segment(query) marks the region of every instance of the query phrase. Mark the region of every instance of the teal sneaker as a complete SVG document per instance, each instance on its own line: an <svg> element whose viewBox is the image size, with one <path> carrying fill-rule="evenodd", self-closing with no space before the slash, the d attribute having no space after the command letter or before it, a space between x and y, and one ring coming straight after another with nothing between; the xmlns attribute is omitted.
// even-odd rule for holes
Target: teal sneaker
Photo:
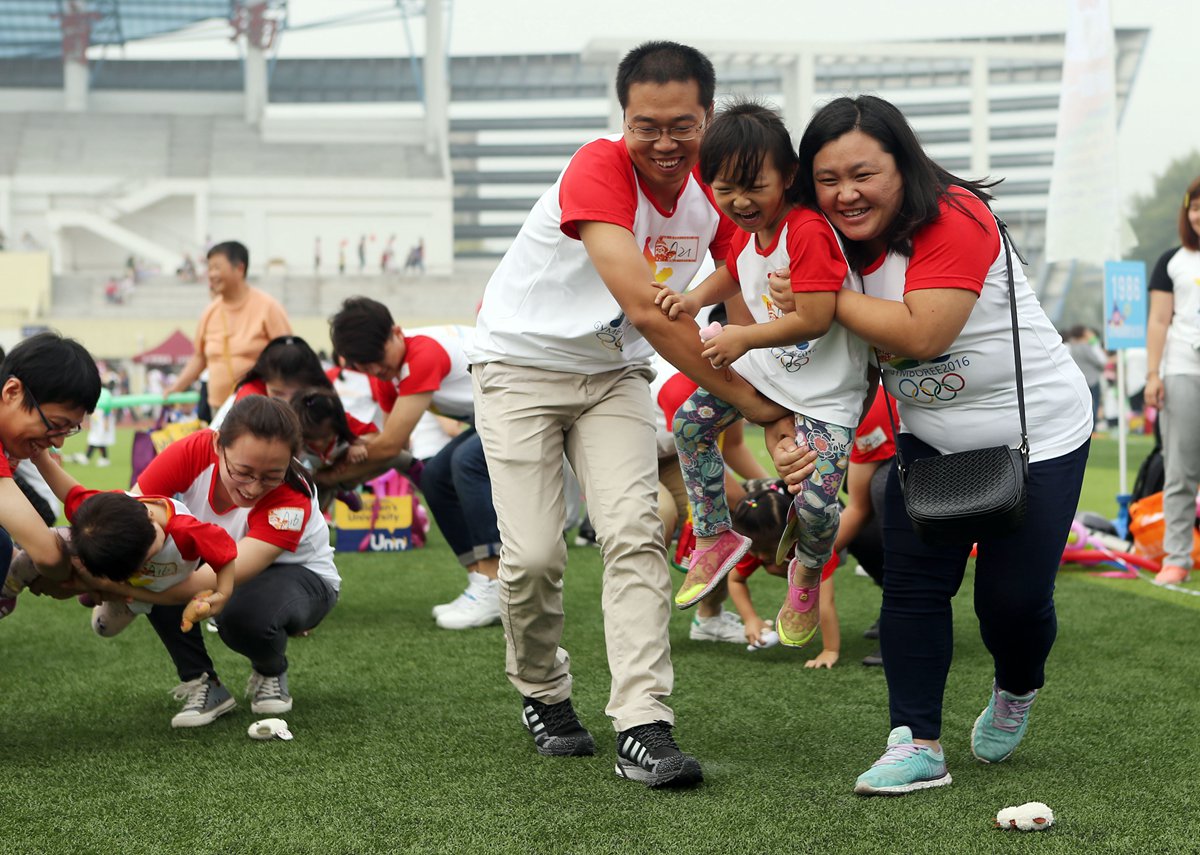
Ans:
<svg viewBox="0 0 1200 855"><path fill-rule="evenodd" d="M946 768L943 753L927 746L914 744L910 727L900 726L891 731L888 738L888 748L873 766L857 778L854 790L858 795L901 795L917 790L948 785L953 781Z"/></svg>
<svg viewBox="0 0 1200 855"><path fill-rule="evenodd" d="M1000 689L994 682L991 700L975 722L971 735L971 747L974 757L985 763L998 763L1010 757L1021 741L1028 727L1029 711L1037 695L1037 689L1025 695L1015 695Z"/></svg>

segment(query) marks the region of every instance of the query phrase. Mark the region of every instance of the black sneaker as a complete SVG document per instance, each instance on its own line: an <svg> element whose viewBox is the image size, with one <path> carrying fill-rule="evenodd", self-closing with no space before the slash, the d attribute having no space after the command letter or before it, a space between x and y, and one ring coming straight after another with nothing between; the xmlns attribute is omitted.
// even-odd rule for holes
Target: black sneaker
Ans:
<svg viewBox="0 0 1200 855"><path fill-rule="evenodd" d="M863 637L867 639L878 639L880 634L879 629L879 620L877 619L870 627L863 632Z"/></svg>
<svg viewBox="0 0 1200 855"><path fill-rule="evenodd" d="M875 667L879 667L883 666L883 661L882 654L880 649L877 649L863 658L862 663L864 666Z"/></svg>
<svg viewBox="0 0 1200 855"><path fill-rule="evenodd" d="M641 782L650 787L682 787L700 783L703 779L700 763L694 758L681 752L672 736L671 726L662 721L634 727L619 733L617 739L617 763L614 770L618 776Z"/></svg>
<svg viewBox="0 0 1200 855"><path fill-rule="evenodd" d="M593 737L582 725L576 715L569 698L556 704L546 704L531 698L523 697L522 721L533 737L538 753L547 756L589 756L596 752Z"/></svg>

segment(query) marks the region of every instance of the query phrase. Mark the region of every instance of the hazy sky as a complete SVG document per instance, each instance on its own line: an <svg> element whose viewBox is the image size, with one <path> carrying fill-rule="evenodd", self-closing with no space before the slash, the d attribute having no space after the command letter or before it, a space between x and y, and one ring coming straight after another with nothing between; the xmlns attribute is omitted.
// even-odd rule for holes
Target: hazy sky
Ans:
<svg viewBox="0 0 1200 855"><path fill-rule="evenodd" d="M452 0L450 50L455 54L578 52L591 38L644 39L667 38L703 45L705 41L726 40L778 44L791 34L796 41L878 41L1064 32L1068 0L859 0L843 5L824 0L754 0L753 4L696 0L668 7L649 7L639 0ZM1110 0L1115 28L1146 27L1152 32L1119 133L1119 172L1123 199L1150 190L1154 174L1161 173L1170 161L1200 147L1200 111L1195 105L1197 66L1196 34L1200 32L1200 3L1195 0ZM407 39L393 0L290 0L290 23L295 28L282 39L280 56L408 55ZM126 55L233 55L227 30L216 27L211 40L130 49ZM304 24L350 16L365 13L362 25L343 24L305 31ZM423 52L423 28L418 18L411 30L417 53Z"/></svg>

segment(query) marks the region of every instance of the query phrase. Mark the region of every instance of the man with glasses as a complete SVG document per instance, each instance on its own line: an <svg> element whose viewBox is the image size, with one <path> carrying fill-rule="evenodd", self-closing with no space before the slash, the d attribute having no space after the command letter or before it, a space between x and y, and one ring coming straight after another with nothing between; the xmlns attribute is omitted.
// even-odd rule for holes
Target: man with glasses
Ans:
<svg viewBox="0 0 1200 855"><path fill-rule="evenodd" d="M674 714L664 701L674 688L668 636L671 589L657 507L657 461L648 364L653 348L698 383L761 423L785 414L731 372L717 372L700 355L698 329L691 319L668 320L654 303L659 285L682 291L709 253L722 260L735 227L721 215L695 172L703 130L711 114L716 77L709 59L693 48L670 42L650 42L628 53L617 68L616 91L624 112L623 133L593 141L577 151L558 181L538 201L486 288L471 355L477 423L487 457L503 547L499 573L509 679L523 696L523 719L541 755L592 755L595 743L572 709L569 658L559 644L563 628L562 581L567 556L561 533L564 512L561 455L565 451L583 487L605 563L603 606L612 687L606 711L618 732L616 773L651 786L687 786L702 780L699 762L680 751L672 736Z"/></svg>
<svg viewBox="0 0 1200 855"><path fill-rule="evenodd" d="M14 481L13 471L19 461L30 459L50 447L61 448L66 438L79 432L85 415L94 411L101 389L101 380L94 359L83 346L54 332L42 332L21 342L8 353L0 369L0 576L5 580L0 588L0 618L8 614L15 606L17 594L28 581L8 577L14 540L23 548L46 580L63 581L70 573L69 558L57 533L48 527Z"/></svg>

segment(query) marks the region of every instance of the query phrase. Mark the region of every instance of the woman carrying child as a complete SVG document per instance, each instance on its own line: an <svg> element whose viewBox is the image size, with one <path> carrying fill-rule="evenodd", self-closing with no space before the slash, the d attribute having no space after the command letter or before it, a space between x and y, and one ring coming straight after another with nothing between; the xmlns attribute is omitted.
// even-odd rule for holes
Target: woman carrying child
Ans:
<svg viewBox="0 0 1200 855"><path fill-rule="evenodd" d="M183 502L199 520L220 525L237 541L236 586L220 617L219 632L224 643L250 660L251 672L247 689L253 713L279 714L291 709L286 651L289 636L316 627L336 603L340 584L325 520L316 505L316 492L296 457L302 451L301 431L295 414L285 402L255 394L235 403L218 430L206 429L171 444L140 474L135 493L172 496ZM175 694L185 705L172 721L172 727L206 726L236 704L219 680L198 626L185 633L180 628L183 606L154 606L149 617L172 658L182 681ZM202 570L185 583L197 590L215 587Z"/></svg>
<svg viewBox="0 0 1200 855"><path fill-rule="evenodd" d="M1014 358L1012 312L1019 332L1028 433L1027 508L1022 526L1010 535L986 538L976 545L974 604L983 640L994 661L994 680L988 703L971 730L971 753L986 764L1008 759L1022 739L1056 633L1053 591L1062 551L1077 506L1092 430L1090 395L1085 382L1010 252L988 207L990 185L953 176L930 159L897 107L877 97L837 98L817 112L800 141L797 186L802 203L818 207L842 235L852 266L862 272L865 293L841 292L837 298L836 321L876 347L886 391L898 406L901 429L895 440L905 464L923 457L1021 442ZM898 477L892 469L883 509L885 561L880 632L890 699L891 731L884 756L858 778L854 790L861 794L898 794L951 783L940 743L943 693L952 656L952 598L961 584L972 545L931 546L918 538L907 515ZM786 438L774 457L781 471L789 471ZM1015 310L1010 307L1009 268L1015 284ZM789 483L804 477L803 470L789 474Z"/></svg>
<svg viewBox="0 0 1200 855"><path fill-rule="evenodd" d="M815 471L795 497L788 531L797 537L795 555L788 567L788 593L775 626L783 645L801 647L814 636L819 622L818 595L822 569L830 558L839 520L838 493L867 387L868 346L833 321L837 294L852 281L837 236L819 212L797 206L792 186L798 165L788 132L776 112L754 103L738 103L719 113L706 132L700 149L700 177L711 186L717 206L742 230L732 243L727 263L698 287L681 295L664 290L657 300L669 317L682 312L694 316L702 306L729 299L741 293L755 324L727 326L704 345L703 355L718 369L730 366L768 398L793 410L795 415L776 424L767 434L794 436L798 444L818 451ZM690 500L697 543L688 574L674 601L681 608L690 607L715 589L746 552L751 541L733 531L723 482L724 468L716 437L741 416L734 407L699 388L675 416L674 432ZM788 268L796 305L795 313L779 312L769 295L767 276L778 268ZM790 545L790 534L780 546L779 564Z"/></svg>

